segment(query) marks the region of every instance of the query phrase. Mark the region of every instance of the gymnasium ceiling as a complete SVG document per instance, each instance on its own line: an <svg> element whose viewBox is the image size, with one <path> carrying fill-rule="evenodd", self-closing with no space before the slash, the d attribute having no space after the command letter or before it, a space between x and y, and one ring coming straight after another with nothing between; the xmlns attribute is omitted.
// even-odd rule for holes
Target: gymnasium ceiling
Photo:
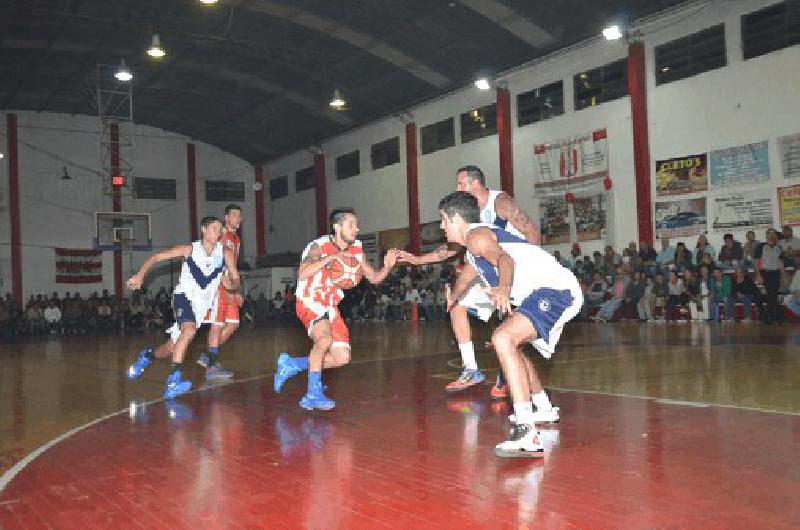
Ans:
<svg viewBox="0 0 800 530"><path fill-rule="evenodd" d="M480 72L500 72L598 34L608 22L622 15L632 21L683 2L675 0L626 1L620 0L221 0L214 6L204 6L197 0L0 0L0 108L98 115L91 89L98 64L117 64L123 57L133 72L134 120L216 145L251 162L266 161L471 83ZM158 33L167 56L158 62L145 54L153 33ZM337 87L348 102L348 110L334 111L327 105Z"/></svg>

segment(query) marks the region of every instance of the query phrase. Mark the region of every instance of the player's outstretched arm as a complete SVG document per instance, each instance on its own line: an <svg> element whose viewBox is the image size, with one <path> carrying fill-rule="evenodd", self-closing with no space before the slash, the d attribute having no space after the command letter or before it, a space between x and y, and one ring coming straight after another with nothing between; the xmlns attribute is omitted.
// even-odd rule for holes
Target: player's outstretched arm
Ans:
<svg viewBox="0 0 800 530"><path fill-rule="evenodd" d="M490 229L482 228L471 231L467 237L467 248L473 256L484 258L497 268L498 274L498 286L489 289L489 295L493 303L501 313L511 313L510 296L511 287L515 270L515 264L513 258L501 248Z"/></svg>
<svg viewBox="0 0 800 530"><path fill-rule="evenodd" d="M132 290L136 290L140 288L147 273L156 263L170 259L179 258L187 258L192 252L192 245L178 245L155 253L148 257L137 272L127 281L127 287Z"/></svg>
<svg viewBox="0 0 800 530"><path fill-rule="evenodd" d="M451 249L446 245L441 245L436 250L417 256L406 251L399 251L398 260L402 263L407 263L413 265L423 265L442 262L447 260L453 257L459 253L459 249Z"/></svg>
<svg viewBox="0 0 800 530"><path fill-rule="evenodd" d="M298 280L305 280L313 276L333 260L338 258L334 253L333 255L323 256L320 247L315 243L310 246L300 264L298 275Z"/></svg>
<svg viewBox="0 0 800 530"><path fill-rule="evenodd" d="M516 202L511 196L506 193L502 193L497 197L495 205L497 215L511 223L516 229L520 231L530 243L539 245L540 240L540 234L535 224L526 213L521 210Z"/></svg>
<svg viewBox="0 0 800 530"><path fill-rule="evenodd" d="M366 262L362 262L362 268L364 275L370 283L377 285L385 280L389 273L396 263L399 257L400 251L396 249L390 249L384 258L384 265L380 271L376 271Z"/></svg>

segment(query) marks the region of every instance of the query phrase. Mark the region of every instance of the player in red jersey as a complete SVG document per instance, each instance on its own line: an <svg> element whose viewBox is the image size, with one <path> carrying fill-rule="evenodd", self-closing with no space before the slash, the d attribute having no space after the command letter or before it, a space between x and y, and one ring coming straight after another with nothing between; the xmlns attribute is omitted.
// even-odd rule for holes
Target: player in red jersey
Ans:
<svg viewBox="0 0 800 530"><path fill-rule="evenodd" d="M196 362L202 366L206 367L206 379L211 380L229 379L233 377L233 371L224 369L218 361L219 349L233 334L239 328L239 310L243 300L238 290L229 290L221 282L218 293L218 302L216 306L216 314L212 308L208 313L204 322L211 324L207 341L207 353L203 353ZM241 223L241 207L235 204L228 204L225 209L223 232L219 240L224 249L229 249L238 263L238 256L240 248L240 240L237 232Z"/></svg>
<svg viewBox="0 0 800 530"><path fill-rule="evenodd" d="M354 286L353 273L363 272L363 276L373 284L382 283L397 260L398 250L390 249L385 256L383 269L376 271L365 261L361 243L356 238L359 231L355 210L348 208L332 210L329 218L331 234L317 239L308 244L303 253L298 275L298 285L296 291L296 312L314 343L307 357L292 358L286 353L280 354L274 381L274 391L280 392L286 380L304 370L308 370L308 390L299 405L308 410L329 410L335 407L335 402L326 396L320 379L322 369L336 368L349 363L351 356L348 329L337 307L344 294L341 287L341 280L345 280L349 287ZM344 272L348 277L336 278L333 271ZM330 267L333 261L338 261L337 267ZM356 267L351 266L356 261Z"/></svg>

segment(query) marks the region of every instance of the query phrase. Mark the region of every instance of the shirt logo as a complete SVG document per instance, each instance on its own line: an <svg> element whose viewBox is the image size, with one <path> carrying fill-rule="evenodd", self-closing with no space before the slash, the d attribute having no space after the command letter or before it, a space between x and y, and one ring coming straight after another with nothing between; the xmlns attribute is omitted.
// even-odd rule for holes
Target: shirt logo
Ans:
<svg viewBox="0 0 800 530"><path fill-rule="evenodd" d="M542 299L541 301L540 299L538 306L540 311L545 313L549 311L551 306L550 301L547 299Z"/></svg>

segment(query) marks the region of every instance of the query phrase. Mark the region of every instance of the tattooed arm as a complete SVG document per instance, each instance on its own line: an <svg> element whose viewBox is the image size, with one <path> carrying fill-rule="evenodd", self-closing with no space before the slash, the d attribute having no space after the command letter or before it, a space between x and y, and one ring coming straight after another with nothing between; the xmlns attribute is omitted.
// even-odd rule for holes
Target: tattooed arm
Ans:
<svg viewBox="0 0 800 530"><path fill-rule="evenodd" d="M529 242L535 244L539 244L540 240L540 234L535 224L526 213L521 210L516 202L511 196L506 193L501 193L496 200L495 206L497 214L500 218L507 220L513 226L522 233Z"/></svg>

